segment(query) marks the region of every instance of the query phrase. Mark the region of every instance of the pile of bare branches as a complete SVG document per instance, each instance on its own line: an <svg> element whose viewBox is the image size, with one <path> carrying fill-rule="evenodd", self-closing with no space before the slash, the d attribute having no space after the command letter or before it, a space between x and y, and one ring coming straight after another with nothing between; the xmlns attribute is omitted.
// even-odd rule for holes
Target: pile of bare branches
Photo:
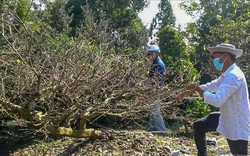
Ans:
<svg viewBox="0 0 250 156"><path fill-rule="evenodd" d="M93 129L89 129L85 126L87 122L92 122L103 116L113 116L130 120L139 120L149 115L151 106L157 104L161 105L164 110L170 114L174 114L174 106L180 104L174 102L173 96L184 81L183 74L176 75L176 82L171 82L164 87L160 93L156 82L154 86L148 80L147 72L151 64L145 60L144 48L126 50L125 48L115 48L103 41L99 44L95 44L86 37L88 35L79 33L78 37L72 38L58 34L49 28L40 29L36 31L32 30L29 24L20 22L22 29L17 30L11 21L5 19L1 33L2 40L2 45L0 53L0 109L2 114L9 116L20 124L23 125L31 124L41 132L55 135L75 137L101 137L101 132ZM95 39L106 33L105 30L99 29L94 30L96 36ZM13 29L10 33L9 28Z"/></svg>

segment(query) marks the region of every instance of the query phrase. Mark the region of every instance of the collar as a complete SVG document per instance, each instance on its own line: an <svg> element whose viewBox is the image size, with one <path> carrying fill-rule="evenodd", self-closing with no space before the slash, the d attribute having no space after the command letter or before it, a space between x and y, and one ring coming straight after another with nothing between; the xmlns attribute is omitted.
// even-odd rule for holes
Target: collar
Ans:
<svg viewBox="0 0 250 156"><path fill-rule="evenodd" d="M221 75L224 76L228 74L230 72L237 66L236 63L233 63L233 64L229 66L227 70Z"/></svg>

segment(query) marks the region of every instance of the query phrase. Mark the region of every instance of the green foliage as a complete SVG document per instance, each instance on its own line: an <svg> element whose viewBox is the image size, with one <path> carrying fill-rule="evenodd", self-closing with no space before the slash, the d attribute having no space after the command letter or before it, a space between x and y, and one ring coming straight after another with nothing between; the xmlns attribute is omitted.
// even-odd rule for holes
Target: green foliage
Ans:
<svg viewBox="0 0 250 156"><path fill-rule="evenodd" d="M208 53L207 48L209 46L213 46L222 43L228 43L235 44L236 48L240 48L244 50L244 57L239 59L237 61L245 72L248 73L247 62L249 58L249 19L249 10L250 2L242 0L238 1L232 0L223 0L219 1L213 0L203 0L198 3L199 5L192 3L183 3L182 6L189 14L195 17L198 13L200 16L196 23L196 31L193 31L195 35L191 35L190 41L192 39L194 49L197 62L196 67L200 74L201 72L201 82L205 83L210 80L216 78L220 74L213 68L211 55ZM250 74L246 74L247 78ZM210 66L212 68L206 68Z"/></svg>
<svg viewBox="0 0 250 156"><path fill-rule="evenodd" d="M27 22L30 20L30 9L32 5L31 1L29 0L18 0L20 1L11 0L5 1L7 0L2 0L0 3L0 12L2 16L0 17L2 18L1 20L5 19L10 18L12 19L11 23L16 26L11 29L12 30L8 30L11 32L16 29L16 30L20 30L23 26ZM8 11L12 11L12 13L11 14L7 14ZM3 20L1 23L5 23ZM2 29L5 31L8 31L6 30ZM3 33L5 33L4 31Z"/></svg>
<svg viewBox="0 0 250 156"><path fill-rule="evenodd" d="M30 0L19 0L17 3L17 7L16 12L18 16L21 20L25 20L25 17L27 20L29 10L29 8L31 4Z"/></svg>
<svg viewBox="0 0 250 156"><path fill-rule="evenodd" d="M136 17L138 12L142 10L147 4L147 0L127 0L119 1L121 0L102 1L98 0L86 1L73 0L69 0L67 4L66 5L66 10L68 11L69 15L73 15L73 19L70 25L73 30L73 35L75 35L76 29L80 27L80 25L85 24L86 24L86 20L88 17L88 15L84 7L88 7L89 9L93 11L94 18L97 24L100 24L100 19L103 17L110 20L110 30L116 29L118 30L122 30L122 29L130 26L133 21Z"/></svg>
<svg viewBox="0 0 250 156"><path fill-rule="evenodd" d="M197 40L199 39L199 37L196 23L192 23L194 22L190 23L187 23L187 26L185 31L180 33L184 35L182 36L185 36L187 44L188 52L190 56L190 58L193 64L196 65L197 56L196 52L196 48L197 42L193 42L194 39ZM199 71L200 71L197 67L195 68Z"/></svg>
<svg viewBox="0 0 250 156"><path fill-rule="evenodd" d="M72 16L71 18L67 13L65 9L65 6L67 2L67 0L54 0L53 2L49 1L45 3L46 6L45 10L42 11L42 15L40 17L54 29L59 32L66 32L64 31L70 32L70 30L69 25L72 20Z"/></svg>
<svg viewBox="0 0 250 156"><path fill-rule="evenodd" d="M145 45L146 41L147 43L147 37L146 39L147 33L146 28L145 28L141 22L141 21L138 16L132 21L131 25L123 29L122 29L124 33L124 36L121 37L128 42L127 48L130 47L134 49L139 47Z"/></svg>
<svg viewBox="0 0 250 156"><path fill-rule="evenodd" d="M167 78L169 82L175 81L178 83L185 83L196 82L198 78L197 71L194 67L190 59L190 55L189 53L184 39L185 39L183 35L182 35L176 30L169 25L167 25L158 32L158 35L160 39L160 41L159 45L161 49L161 55L164 61L170 70L171 71L167 71ZM175 79L179 76L179 81Z"/></svg>
<svg viewBox="0 0 250 156"><path fill-rule="evenodd" d="M186 105L185 103L185 108L184 108L188 114L189 114L193 117L198 118L203 117L207 115L211 112L212 108L211 110L211 106L206 103L205 103L203 99L195 99L197 100L189 101Z"/></svg>
<svg viewBox="0 0 250 156"><path fill-rule="evenodd" d="M86 5L86 1L76 0L69 0L66 5L65 8L67 12L70 16L73 16L73 18L71 22L70 23L70 27L71 27L73 31L72 32L73 35L75 35L75 32L77 28L78 27L83 23L85 19L83 11L81 7L85 5Z"/></svg>
<svg viewBox="0 0 250 156"><path fill-rule="evenodd" d="M173 13L172 5L171 4L169 0L161 0L161 1L158 7L159 7L159 13L156 14L156 17L158 21L159 27L161 28L167 25L175 26L176 18Z"/></svg>
<svg viewBox="0 0 250 156"><path fill-rule="evenodd" d="M186 4L185 2L181 2L179 6L180 6L181 9L185 10L188 15L194 16L195 14L193 13L199 9L199 3L195 1L191 1L193 2Z"/></svg>
<svg viewBox="0 0 250 156"><path fill-rule="evenodd" d="M184 41L184 36L180 35L176 30L169 25L167 25L161 29L158 33L158 37L160 38L160 42L159 45L160 47L163 52L162 54L163 58L168 58L168 57L173 58L169 60L172 62L167 62L171 64L175 62L181 57L187 57L188 53L187 54L187 49L186 45Z"/></svg>

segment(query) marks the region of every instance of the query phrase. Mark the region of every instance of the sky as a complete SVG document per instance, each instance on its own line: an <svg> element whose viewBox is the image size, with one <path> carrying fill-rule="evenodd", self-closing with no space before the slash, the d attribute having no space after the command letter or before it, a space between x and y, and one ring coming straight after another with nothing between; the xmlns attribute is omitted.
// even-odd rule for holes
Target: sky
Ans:
<svg viewBox="0 0 250 156"><path fill-rule="evenodd" d="M158 11L158 5L160 1L161 0L150 0L150 3L148 7L143 10L143 11L139 13L139 16L142 20L144 25L146 25L148 29L153 18L156 14ZM195 21L191 18L191 16L186 15L185 11L181 10L179 6L178 5L183 1L181 0L170 0L173 10L173 12L176 17L176 26L180 25L179 24L183 27L189 22Z"/></svg>

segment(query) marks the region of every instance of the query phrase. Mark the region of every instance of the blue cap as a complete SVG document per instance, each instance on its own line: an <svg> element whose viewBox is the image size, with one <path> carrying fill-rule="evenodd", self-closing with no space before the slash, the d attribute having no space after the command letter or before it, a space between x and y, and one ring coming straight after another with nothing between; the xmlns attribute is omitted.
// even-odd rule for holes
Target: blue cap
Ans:
<svg viewBox="0 0 250 156"><path fill-rule="evenodd" d="M153 52L160 53L160 48L156 45L150 45L148 48L148 53Z"/></svg>

